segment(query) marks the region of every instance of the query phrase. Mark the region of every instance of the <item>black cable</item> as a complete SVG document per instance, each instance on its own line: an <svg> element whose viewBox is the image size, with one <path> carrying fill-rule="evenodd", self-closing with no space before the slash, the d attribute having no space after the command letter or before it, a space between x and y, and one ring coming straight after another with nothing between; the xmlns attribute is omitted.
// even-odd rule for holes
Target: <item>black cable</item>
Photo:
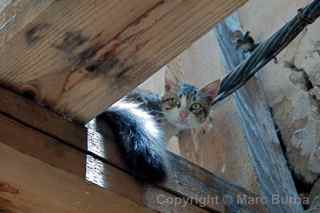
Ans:
<svg viewBox="0 0 320 213"><path fill-rule="evenodd" d="M214 104L224 99L233 93L245 84L263 67L272 60L298 36L304 29L308 25L313 23L320 15L320 0L315 0L303 9L299 9L297 15L277 32L264 42L259 45L252 53L252 55L236 68L233 72L229 73L226 77L222 79L218 94L213 103Z"/></svg>

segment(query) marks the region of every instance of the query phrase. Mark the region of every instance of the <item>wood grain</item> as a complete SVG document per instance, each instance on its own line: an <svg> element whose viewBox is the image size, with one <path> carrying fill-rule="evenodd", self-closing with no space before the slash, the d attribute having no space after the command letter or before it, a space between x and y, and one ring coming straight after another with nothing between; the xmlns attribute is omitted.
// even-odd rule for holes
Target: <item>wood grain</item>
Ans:
<svg viewBox="0 0 320 213"><path fill-rule="evenodd" d="M0 95L5 98L0 100L0 113L24 126L31 128L38 131L47 137L53 138L57 141L63 141L63 143L71 145L79 149L86 148L84 151L90 151L91 158L98 161L102 168L105 163L109 163L126 171L128 171L119 153L117 146L113 141L110 132L105 124L100 122L93 122L89 124L89 129L87 129L65 120L54 113L39 106L32 102L9 91L4 89L0 89ZM208 197L214 198L218 197L220 200L226 196L247 195L253 197L257 196L240 187L236 186L181 158L173 154L168 153L170 163L169 176L167 181L158 185L161 189L178 194L178 195L188 198L199 205L202 199ZM225 205L221 202L208 202L205 207L214 210L223 211ZM97 176L101 178L89 180L103 186L104 173ZM256 206L248 206L244 205L240 207L245 211L246 208L254 211ZM22 151L26 152L27 149L36 145L23 146ZM15 133L11 132L6 134L10 144L10 135ZM69 133L73 131L77 132L73 135ZM12 107L8 107L8 103L12 104ZM10 126L7 122L4 126ZM48 157L49 154L42 154ZM13 137L19 137L18 134ZM26 154L33 153L31 151ZM50 125L51 123L56 125ZM83 135L80 137L77 135Z"/></svg>
<svg viewBox="0 0 320 213"><path fill-rule="evenodd" d="M0 212L21 213L41 213L45 212L50 213L70 213L113 212L154 212L145 207L139 205L132 201L109 190L106 190L85 182L79 177L55 168L36 159L23 154L0 142L0 165L1 169L0 178L1 184L13 190L0 190Z"/></svg>
<svg viewBox="0 0 320 213"><path fill-rule="evenodd" d="M6 89L0 87L0 107L0 111L10 117L17 119L27 125L29 125L50 135L52 135L77 147L84 148L86 147L87 135L86 128L79 124L62 119L59 115L37 104L32 101L18 95Z"/></svg>
<svg viewBox="0 0 320 213"><path fill-rule="evenodd" d="M189 203L173 203L168 201L173 200L182 200L182 198L151 185L145 185L131 177L129 174L113 166L62 143L53 138L48 136L7 117L0 115L0 151L2 164L0 163L1 168L0 181L0 210L16 212L44 212L44 208L50 208L50 212L99 212L103 211L120 212L153 212L149 209L162 212L166 212L170 209L176 212L198 212L203 213L207 211ZM88 184L84 181L86 180L94 184ZM109 202L113 202L114 205L109 206ZM14 193L15 196L9 196Z"/></svg>
<svg viewBox="0 0 320 213"><path fill-rule="evenodd" d="M55 0L40 0L42 1L34 0L2 0L0 3L0 46L2 46L13 37L16 33L20 31L29 23L51 4Z"/></svg>
<svg viewBox="0 0 320 213"><path fill-rule="evenodd" d="M144 0L142 5L141 0L81 0L77 1L54 1L36 17L2 47L0 53L0 79L3 84L17 91L33 98L68 117L84 122L89 120L140 83L177 55L224 17L246 2L246 0Z"/></svg>
<svg viewBox="0 0 320 213"><path fill-rule="evenodd" d="M265 99L264 91L260 86L259 79L253 78L245 86L235 93L235 99L241 120L242 127L246 135L248 147L250 151L251 158L258 180L261 192L261 196L265 199L265 206L269 212L294 212L298 213L303 212L302 205L298 202L285 201L289 199L299 200L298 194L281 147L269 109ZM221 49L222 55L225 59L225 64L227 72L234 70L236 66L240 64L242 60L246 60L242 52L237 51L231 41L231 27L225 22L221 22L217 27L217 36ZM278 202L275 195L280 197L285 202Z"/></svg>

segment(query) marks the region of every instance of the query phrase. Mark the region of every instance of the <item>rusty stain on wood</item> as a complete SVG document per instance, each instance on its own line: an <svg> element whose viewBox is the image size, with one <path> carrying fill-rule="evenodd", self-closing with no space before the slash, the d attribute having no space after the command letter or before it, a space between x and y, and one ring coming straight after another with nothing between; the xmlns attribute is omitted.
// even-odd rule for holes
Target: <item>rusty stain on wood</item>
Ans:
<svg viewBox="0 0 320 213"><path fill-rule="evenodd" d="M219 20L244 3L247 0L218 0L214 1L206 0L200 1L190 0L186 1L178 0L171 1L161 0L151 0L141 4L140 0L126 1L116 1L112 7L109 1L98 1L93 10L87 1L82 0L76 3L71 1L49 5L23 29L6 43L2 60L2 66L1 79L17 88L22 85L36 82L43 98L43 103L50 103L48 107L62 114L70 114L73 119L82 122L91 118L131 89L135 87L197 39ZM50 25L44 36L37 40L31 52L26 44L25 33L30 29L28 34L32 36L36 28L32 27L40 23L49 23ZM96 45L102 45L99 50L92 51ZM71 83L65 80L71 78ZM118 20L116 24L112 22Z"/></svg>
<svg viewBox="0 0 320 213"><path fill-rule="evenodd" d="M101 58L100 58L97 60L93 61L93 63L87 66L86 69L88 72L105 71L110 70L114 67L120 62L119 59L111 55L106 54Z"/></svg>
<svg viewBox="0 0 320 213"><path fill-rule="evenodd" d="M104 73L114 68L116 65L121 64L120 60L115 56L116 51L119 44L118 42L111 42L107 44L100 42L96 42L92 45L88 44L90 42L88 37L83 35L82 31L78 31L74 32L66 32L62 41L60 44L54 45L55 48L64 52L67 56L72 68L71 71L76 70L81 70L83 67L87 72L94 73ZM102 33L98 33L94 38L95 39L99 38Z"/></svg>
<svg viewBox="0 0 320 213"><path fill-rule="evenodd" d="M165 3L165 0L162 0L160 1L152 7L149 9L134 21L130 24L129 25L127 28L129 28L131 26L138 25L141 21L149 16L149 14L157 8Z"/></svg>
<svg viewBox="0 0 320 213"><path fill-rule="evenodd" d="M117 51L120 46L139 34L141 33L140 31L122 40L118 39L122 34L131 27L140 24L143 19L147 17L151 12L161 5L165 3L165 1L161 0L135 20L126 26L123 30L118 33L110 40L106 44L102 44L98 43L84 50L78 54L73 58L76 65L76 67L84 65L86 70L89 72L95 72L99 73L114 69L116 65L119 65L119 73L115 75L117 79L122 76L132 68L130 67L126 67L124 63L120 61L121 60L115 57ZM64 41L63 45L58 46L59 49L61 49L72 54L74 48L83 44L88 40L81 36L81 32L78 32L78 34L71 34L64 38L69 38ZM106 48L105 53L96 59L93 59L98 53L102 48ZM141 44L135 48L135 52L142 48L146 44ZM73 46L74 41L82 41L77 44ZM99 38L102 33L99 33L95 38ZM67 51L66 51L66 47L68 47Z"/></svg>
<svg viewBox="0 0 320 213"><path fill-rule="evenodd" d="M89 38L86 36L80 31L68 31L70 32L65 32L61 43L54 46L58 49L67 53L72 53L76 48L81 46L82 45L86 42L87 42Z"/></svg>
<svg viewBox="0 0 320 213"><path fill-rule="evenodd" d="M30 29L26 31L25 36L26 41L29 46L32 46L40 40L44 35L44 34L50 26L48 23L42 23L35 25L30 28Z"/></svg>
<svg viewBox="0 0 320 213"><path fill-rule="evenodd" d="M153 11L160 6L165 3L165 0L161 0L152 7L146 11L135 20L128 24L124 29L119 32L112 38L107 42L110 43L114 41L117 41L120 45L120 43L124 43L131 39L133 37L140 33L139 32L132 35L128 37L123 40L119 41L121 40L119 39L122 34L132 27L135 27L141 23L143 19L147 18L152 11Z"/></svg>
<svg viewBox="0 0 320 213"><path fill-rule="evenodd" d="M76 56L76 63L81 66L84 66L86 71L91 72L95 72L99 73L106 72L110 70L120 63L120 61L116 56L115 58L116 46L115 44L108 45L97 43L81 52ZM101 52L100 54L98 53Z"/></svg>
<svg viewBox="0 0 320 213"><path fill-rule="evenodd" d="M98 51L102 49L105 45L103 44L97 43L87 48L79 53L76 58L76 64L80 64L79 65L83 64L85 65L97 55Z"/></svg>
<svg viewBox="0 0 320 213"><path fill-rule="evenodd" d="M0 192L3 192L13 194L18 194L19 192L19 190L15 187L7 183L1 182L0 183Z"/></svg>

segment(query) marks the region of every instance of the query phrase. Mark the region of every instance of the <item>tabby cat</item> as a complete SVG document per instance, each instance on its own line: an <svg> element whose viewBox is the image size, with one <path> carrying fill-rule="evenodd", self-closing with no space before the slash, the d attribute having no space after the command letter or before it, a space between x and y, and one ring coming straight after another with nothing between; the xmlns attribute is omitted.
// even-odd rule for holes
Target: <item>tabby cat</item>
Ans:
<svg viewBox="0 0 320 213"><path fill-rule="evenodd" d="M184 83L174 76L166 73L165 82L165 91L162 97L156 94L142 90L136 90L113 105L97 117L97 119L103 119L110 127L124 154L128 166L136 177L149 181L159 181L166 177L167 160L166 155L165 141L178 133L182 130L200 127L207 119L211 108L211 102L217 94L220 81L214 81L203 88L199 89L189 84Z"/></svg>

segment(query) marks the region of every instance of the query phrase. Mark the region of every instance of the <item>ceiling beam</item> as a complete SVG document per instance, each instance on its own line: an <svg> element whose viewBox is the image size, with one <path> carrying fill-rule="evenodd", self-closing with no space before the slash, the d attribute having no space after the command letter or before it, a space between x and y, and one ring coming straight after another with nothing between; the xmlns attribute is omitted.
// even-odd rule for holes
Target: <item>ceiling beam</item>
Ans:
<svg viewBox="0 0 320 213"><path fill-rule="evenodd" d="M37 10L37 15L27 24L22 24L20 29L7 41L0 51L0 80L1 84L35 99L43 104L64 115L80 122L86 122L145 80L160 68L184 50L219 21L246 2L245 0L144 0L142 4L140 0L81 0L77 1L48 1L41 11Z"/></svg>

